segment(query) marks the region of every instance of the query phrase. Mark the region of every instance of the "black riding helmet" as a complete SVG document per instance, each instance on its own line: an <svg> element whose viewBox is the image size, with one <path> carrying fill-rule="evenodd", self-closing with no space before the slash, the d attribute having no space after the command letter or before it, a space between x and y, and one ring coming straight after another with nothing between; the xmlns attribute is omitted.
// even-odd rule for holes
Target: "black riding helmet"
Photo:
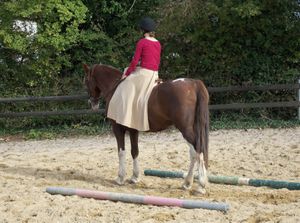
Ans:
<svg viewBox="0 0 300 223"><path fill-rule="evenodd" d="M155 31L156 25L154 21L154 20L149 17L145 17L141 19L139 23L139 27L144 31L147 32L151 32Z"/></svg>

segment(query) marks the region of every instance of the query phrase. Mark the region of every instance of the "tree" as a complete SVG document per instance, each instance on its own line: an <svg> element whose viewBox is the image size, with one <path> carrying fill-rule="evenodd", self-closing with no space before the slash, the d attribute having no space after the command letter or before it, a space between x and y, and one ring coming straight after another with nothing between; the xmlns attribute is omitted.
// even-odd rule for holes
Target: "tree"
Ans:
<svg viewBox="0 0 300 223"><path fill-rule="evenodd" d="M179 1L170 3L164 11L165 13L161 30L164 34L164 40L167 44L165 58L168 65L164 67L167 75L199 77L205 80L210 85L219 86L249 83L277 83L294 81L299 71L300 57L299 53L300 37L300 20L294 13L300 11L299 6L296 0L265 0L261 1L253 0L248 1L226 0L213 0L207 1L192 0L183 2Z"/></svg>
<svg viewBox="0 0 300 223"><path fill-rule="evenodd" d="M2 76L3 80L8 85L18 87L12 90L22 92L29 95L34 88L38 88L41 90L48 86L53 87L57 78L57 74L63 65L68 65L68 59L64 52L77 42L80 35L79 25L84 23L87 10L86 6L79 0L56 0L44 1L34 0L33 1L23 0L18 1L5 1L1 3L0 12L1 17L0 38L0 45L2 46L0 62L1 69L5 70ZM36 33L33 33L28 24L36 24Z"/></svg>
<svg viewBox="0 0 300 223"><path fill-rule="evenodd" d="M81 64L85 62L90 63L106 63L123 69L128 63L133 54L134 42L141 37L135 26L142 15L149 15L161 1L155 0L138 2L130 0L119 1L113 0L51 0L47 1L33 0L6 0L0 2L0 45L1 49L0 56L0 67L3 72L0 91L8 95L15 94L51 94L63 91L67 88L82 88L81 82L82 72ZM28 32L23 26L15 27L16 20L24 24L37 24L37 30L35 34ZM68 86L60 87L64 79L68 79ZM8 86L15 86L10 92Z"/></svg>

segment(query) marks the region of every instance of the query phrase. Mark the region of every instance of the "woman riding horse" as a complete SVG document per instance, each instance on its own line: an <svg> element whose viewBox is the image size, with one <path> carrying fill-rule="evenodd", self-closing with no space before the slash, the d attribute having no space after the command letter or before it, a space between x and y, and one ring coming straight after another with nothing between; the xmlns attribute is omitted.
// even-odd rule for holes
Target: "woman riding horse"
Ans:
<svg viewBox="0 0 300 223"><path fill-rule="evenodd" d="M159 42L155 37L155 23L151 18L147 17L140 20L140 27L143 32L144 38L140 39L137 44L134 56L128 69L126 69L122 77L126 79L119 85L110 101L107 114L107 117L124 126L142 131L149 131L148 112L148 99L158 77L158 72L160 61L161 46ZM136 66L140 60L140 67Z"/></svg>
<svg viewBox="0 0 300 223"><path fill-rule="evenodd" d="M160 44L151 34L154 29L154 21L148 18L140 23L144 32L145 37L138 42L135 55L129 68L124 74L115 68L106 65L96 64L91 67L85 64L83 65L85 72L85 83L90 99L92 109L98 109L99 103L99 99L102 95L106 102L107 115L111 120L113 132L116 138L118 147L119 165L118 175L116 182L121 185L125 183L126 171L125 140L125 132L129 132L131 144L131 153L133 161L133 174L130 181L134 183L138 182L140 173L139 169L138 160L139 149L138 146L138 138L139 130L155 132L163 130L173 125L180 131L190 148L190 163L188 173L184 181L183 188L188 189L192 188L194 169L195 165L197 166L199 187L197 191L204 194L207 181L208 155L209 113L208 107L209 97L208 92L204 84L201 80L197 80L185 78L165 82L161 84L154 86L158 70L160 55ZM141 58L141 67L136 67L137 61Z"/></svg>

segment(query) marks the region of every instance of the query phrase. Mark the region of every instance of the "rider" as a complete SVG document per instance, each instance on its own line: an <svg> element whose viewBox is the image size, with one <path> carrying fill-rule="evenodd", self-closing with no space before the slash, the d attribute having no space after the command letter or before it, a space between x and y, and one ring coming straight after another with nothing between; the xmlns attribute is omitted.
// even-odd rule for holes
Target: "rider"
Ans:
<svg viewBox="0 0 300 223"><path fill-rule="evenodd" d="M137 42L134 56L128 68L123 72L122 78L125 79L117 88L109 104L107 117L114 120L120 124L141 131L149 131L148 112L148 100L152 90L158 77L158 71L160 62L161 46L159 41L155 37L155 32L156 24L150 17L146 17L141 20L139 25L143 33L143 37ZM139 66L136 65L140 62Z"/></svg>
<svg viewBox="0 0 300 223"><path fill-rule="evenodd" d="M151 18L147 17L144 17L140 22L140 27L143 32L143 34L144 38L140 39L137 44L134 56L131 62L129 67L124 73L122 78L124 78L131 74L133 72L134 72L137 65L139 61L141 61L140 66L143 68L150 69L148 70L158 71L159 67L160 61L161 46L159 42L155 37L155 23Z"/></svg>

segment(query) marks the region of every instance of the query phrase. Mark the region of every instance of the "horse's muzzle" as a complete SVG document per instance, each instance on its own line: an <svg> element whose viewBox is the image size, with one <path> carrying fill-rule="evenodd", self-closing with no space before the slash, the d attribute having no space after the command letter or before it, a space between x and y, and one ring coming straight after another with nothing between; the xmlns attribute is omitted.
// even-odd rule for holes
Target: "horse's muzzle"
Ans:
<svg viewBox="0 0 300 223"><path fill-rule="evenodd" d="M88 104L90 105L92 110L94 111L98 111L99 109L99 102L90 98L89 100L88 98Z"/></svg>
<svg viewBox="0 0 300 223"><path fill-rule="evenodd" d="M99 104L96 105L91 107L93 111L99 111Z"/></svg>

